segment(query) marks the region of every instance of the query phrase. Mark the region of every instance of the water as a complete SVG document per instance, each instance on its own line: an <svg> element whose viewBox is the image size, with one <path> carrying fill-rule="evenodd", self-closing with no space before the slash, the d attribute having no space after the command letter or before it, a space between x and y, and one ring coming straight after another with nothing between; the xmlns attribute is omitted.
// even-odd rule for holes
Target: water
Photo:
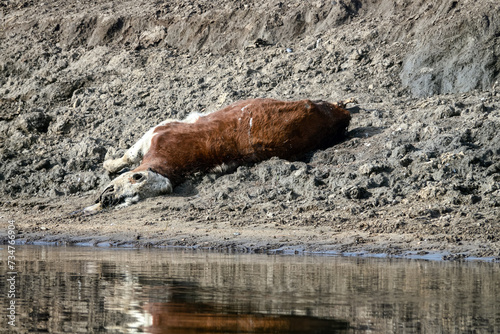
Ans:
<svg viewBox="0 0 500 334"><path fill-rule="evenodd" d="M1 250L0 286L2 290L0 328L1 333L153 333L500 333L500 265L493 263L447 263L434 261L305 256L227 254L172 250L99 249L82 247L50 247L17 245L16 252L15 299L6 297L10 287L6 245ZM15 328L8 325L10 300L15 300Z"/></svg>

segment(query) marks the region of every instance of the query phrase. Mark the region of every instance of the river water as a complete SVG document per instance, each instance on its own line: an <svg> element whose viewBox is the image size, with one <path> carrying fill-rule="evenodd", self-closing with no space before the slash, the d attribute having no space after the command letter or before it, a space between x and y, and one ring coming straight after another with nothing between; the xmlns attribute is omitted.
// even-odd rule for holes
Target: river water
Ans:
<svg viewBox="0 0 500 334"><path fill-rule="evenodd" d="M323 256L305 256L230 254L183 250L149 249L105 249L86 247L57 247L16 245L15 268L7 267L7 246L1 246L0 286L2 290L0 327L2 333L276 333L500 333L500 264L477 262L458 263L434 261ZM16 296L8 296L8 291L14 291ZM13 268L17 274L9 274Z"/></svg>

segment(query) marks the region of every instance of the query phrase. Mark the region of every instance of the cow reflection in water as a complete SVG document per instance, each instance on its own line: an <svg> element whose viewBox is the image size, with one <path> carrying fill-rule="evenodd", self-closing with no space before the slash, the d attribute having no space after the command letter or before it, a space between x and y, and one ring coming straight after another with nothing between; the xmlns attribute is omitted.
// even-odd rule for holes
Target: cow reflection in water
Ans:
<svg viewBox="0 0 500 334"><path fill-rule="evenodd" d="M206 304L181 302L170 302L168 303L150 303L145 306L146 311L151 314L152 318L151 326L143 329L147 332L155 334L166 333L286 333L341 333L348 330L350 324L342 321L322 319L307 316L273 315L245 313L231 313Z"/></svg>

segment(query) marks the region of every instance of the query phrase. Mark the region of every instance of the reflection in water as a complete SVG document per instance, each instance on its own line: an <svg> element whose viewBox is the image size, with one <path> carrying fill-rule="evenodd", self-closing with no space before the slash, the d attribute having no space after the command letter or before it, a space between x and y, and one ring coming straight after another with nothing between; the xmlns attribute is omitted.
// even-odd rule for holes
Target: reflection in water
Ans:
<svg viewBox="0 0 500 334"><path fill-rule="evenodd" d="M150 333L156 334L165 333L275 333L331 333L341 329L348 329L348 323L305 316L268 315L264 314L247 314L223 312L214 307L207 305L196 303L191 304L185 303L170 302L168 303L154 303L148 304L145 308L152 317L152 324L144 329Z"/></svg>
<svg viewBox="0 0 500 334"><path fill-rule="evenodd" d="M500 333L500 265L491 263L457 263L329 257L238 255L183 251L157 250L125 250L64 247L60 248L25 246L16 246L16 255L18 276L16 282L17 332L86 333L363 333L462 333L466 332L489 333ZM0 332L7 332L7 298L0 298ZM5 292L7 267L4 262L0 268L0 288ZM0 250L2 261L6 252L5 248Z"/></svg>

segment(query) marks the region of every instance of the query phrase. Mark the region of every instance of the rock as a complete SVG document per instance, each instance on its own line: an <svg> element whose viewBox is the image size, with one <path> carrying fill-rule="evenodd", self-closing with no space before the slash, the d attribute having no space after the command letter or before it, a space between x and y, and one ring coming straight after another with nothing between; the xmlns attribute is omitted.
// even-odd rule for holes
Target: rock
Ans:
<svg viewBox="0 0 500 334"><path fill-rule="evenodd" d="M472 109L473 112L479 114L481 114L486 111L486 107L485 107L484 103L478 103L480 104L476 104Z"/></svg>
<svg viewBox="0 0 500 334"><path fill-rule="evenodd" d="M440 106L436 109L435 113L437 116L437 118L442 119L451 117L460 116L460 111L455 109L454 107L447 105L442 105L444 106Z"/></svg>
<svg viewBox="0 0 500 334"><path fill-rule="evenodd" d="M385 171L388 167L383 164L375 163L368 163L359 167L358 172L363 175L367 175L376 174Z"/></svg>
<svg viewBox="0 0 500 334"><path fill-rule="evenodd" d="M345 197L349 199L361 199L366 198L370 196L370 192L367 192L366 188L357 185L353 185L342 189L342 192Z"/></svg>
<svg viewBox="0 0 500 334"><path fill-rule="evenodd" d="M73 129L74 125L72 122L72 118L68 116L64 115L57 117L55 121L51 124L48 130L49 133L54 134L65 134L69 133Z"/></svg>

